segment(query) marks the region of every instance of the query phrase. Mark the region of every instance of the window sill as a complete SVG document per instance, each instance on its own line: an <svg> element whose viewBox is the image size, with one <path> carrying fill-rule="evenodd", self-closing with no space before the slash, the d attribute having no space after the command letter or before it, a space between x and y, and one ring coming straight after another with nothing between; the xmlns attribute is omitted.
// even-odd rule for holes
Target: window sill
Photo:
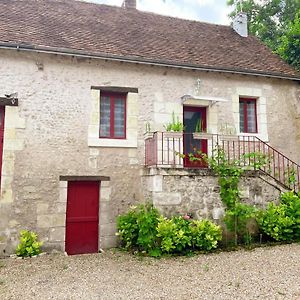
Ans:
<svg viewBox="0 0 300 300"><path fill-rule="evenodd" d="M104 139L98 138L89 138L88 141L88 146L95 147L105 147L124 148L137 148L137 140L123 139L112 139L102 138Z"/></svg>

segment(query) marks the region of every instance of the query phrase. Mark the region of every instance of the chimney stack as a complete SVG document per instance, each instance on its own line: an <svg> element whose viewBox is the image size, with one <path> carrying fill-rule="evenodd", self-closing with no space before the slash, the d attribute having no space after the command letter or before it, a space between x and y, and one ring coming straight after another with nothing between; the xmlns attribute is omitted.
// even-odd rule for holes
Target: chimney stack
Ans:
<svg viewBox="0 0 300 300"><path fill-rule="evenodd" d="M128 9L136 9L136 0L124 0L122 6L123 8Z"/></svg>
<svg viewBox="0 0 300 300"><path fill-rule="evenodd" d="M239 12L235 17L232 24L233 29L241 36L243 37L247 37L248 35L248 30L247 17L246 13L242 12Z"/></svg>

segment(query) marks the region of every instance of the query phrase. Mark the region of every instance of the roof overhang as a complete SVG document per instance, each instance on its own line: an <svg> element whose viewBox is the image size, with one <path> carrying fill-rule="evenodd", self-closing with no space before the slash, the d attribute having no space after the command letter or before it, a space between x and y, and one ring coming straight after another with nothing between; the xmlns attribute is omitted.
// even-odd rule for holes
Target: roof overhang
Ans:
<svg viewBox="0 0 300 300"><path fill-rule="evenodd" d="M200 95L192 95L186 94L181 97L182 103L183 104L184 104L190 100L192 100L202 102L202 101L207 102L209 106L211 106L219 102L227 102L228 100L224 98L219 97L215 97Z"/></svg>
<svg viewBox="0 0 300 300"><path fill-rule="evenodd" d="M209 72L213 72L235 74L254 76L291 80L295 81L300 82L300 77L295 76L291 76L273 73L268 73L260 71L252 70L247 70L224 68L216 68L208 66L195 65L185 64L181 64L176 62L166 61L158 61L150 59L139 57L134 57L111 55L101 53L97 53L89 52L82 50L61 48L41 46L30 45L26 44L12 43L7 42L3 43L0 42L0 49L7 49L21 51L25 51L49 54L52 54L85 58L89 58L123 62L147 65L160 66L164 67L177 68L191 70L196 70Z"/></svg>

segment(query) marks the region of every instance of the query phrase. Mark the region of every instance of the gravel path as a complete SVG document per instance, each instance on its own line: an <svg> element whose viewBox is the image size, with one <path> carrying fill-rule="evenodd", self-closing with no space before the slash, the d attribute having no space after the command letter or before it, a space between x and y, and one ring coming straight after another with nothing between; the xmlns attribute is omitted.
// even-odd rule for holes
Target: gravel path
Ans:
<svg viewBox="0 0 300 300"><path fill-rule="evenodd" d="M22 260L16 259L0 259L0 299L121 299L282 299L300 299L300 244L292 244L273 247L260 248L250 251L225 252L206 255L200 255L190 258L184 257L157 259L136 257L117 251L111 251L101 254L73 256L67 257L61 254L46 255L38 258Z"/></svg>

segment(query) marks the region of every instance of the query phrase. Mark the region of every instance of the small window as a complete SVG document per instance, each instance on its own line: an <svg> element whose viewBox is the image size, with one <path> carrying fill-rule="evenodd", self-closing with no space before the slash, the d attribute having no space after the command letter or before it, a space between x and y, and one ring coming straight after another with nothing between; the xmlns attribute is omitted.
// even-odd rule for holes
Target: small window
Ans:
<svg viewBox="0 0 300 300"><path fill-rule="evenodd" d="M126 137L126 94L108 93L101 93L100 102L100 138L125 139Z"/></svg>
<svg viewBox="0 0 300 300"><path fill-rule="evenodd" d="M240 98L239 104L240 118L240 132L245 133L257 133L257 116L256 103L256 99L250 99Z"/></svg>

